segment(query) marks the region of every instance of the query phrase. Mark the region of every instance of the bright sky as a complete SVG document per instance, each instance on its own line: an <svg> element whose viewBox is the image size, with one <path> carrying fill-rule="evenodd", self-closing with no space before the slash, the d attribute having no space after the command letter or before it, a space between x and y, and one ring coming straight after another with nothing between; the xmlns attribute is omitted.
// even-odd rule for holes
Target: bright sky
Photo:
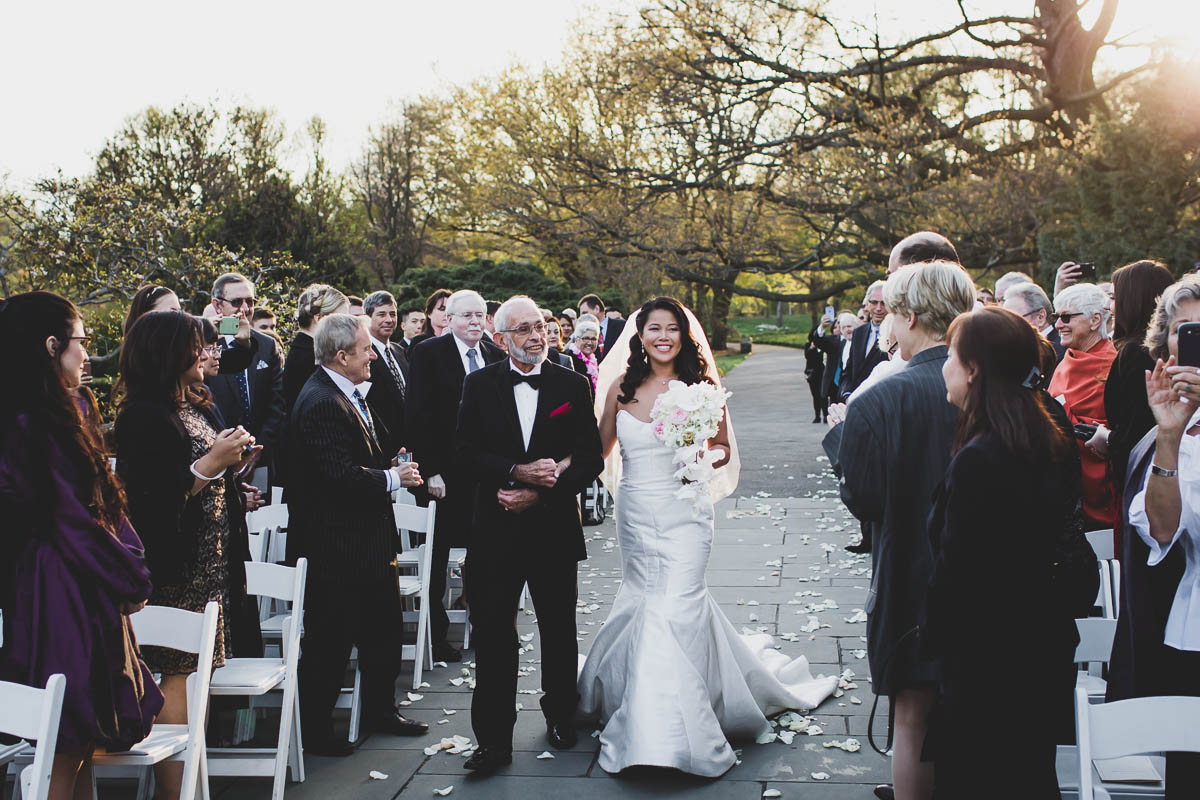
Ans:
<svg viewBox="0 0 1200 800"><path fill-rule="evenodd" d="M203 4L139 0L14 0L4 8L4 45L0 53L5 80L0 106L0 181L17 190L59 168L69 175L84 174L103 143L130 117L149 105L169 107L183 101L271 106L295 134L313 114L321 116L329 127L329 158L338 170L360 153L369 127L386 120L390 104L497 72L516 60L533 67L557 58L580 14L634 8L637 0L389 0L341 0L337 2L241 0L208 0ZM1137 31L1139 38L1185 31L1184 51L1200 52L1200 4L1193 0L1123 0L1114 33ZM905 25L958 13L955 0L839 0L833 6L839 14L861 4L867 19L875 7L882 19L899 18ZM1034 0L972 0L971 6L988 13L1025 13Z"/></svg>

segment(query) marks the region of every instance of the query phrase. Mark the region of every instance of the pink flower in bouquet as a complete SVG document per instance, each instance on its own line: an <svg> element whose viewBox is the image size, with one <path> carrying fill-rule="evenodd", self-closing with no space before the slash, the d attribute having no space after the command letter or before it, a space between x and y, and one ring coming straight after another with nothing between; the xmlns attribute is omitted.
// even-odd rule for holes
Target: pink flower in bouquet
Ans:
<svg viewBox="0 0 1200 800"><path fill-rule="evenodd" d="M653 428L653 431L656 438L662 439L664 436L664 424L661 420L656 422Z"/></svg>
<svg viewBox="0 0 1200 800"><path fill-rule="evenodd" d="M681 424L687 421L689 415L687 411L681 408L677 408L672 411L670 417L672 423Z"/></svg>

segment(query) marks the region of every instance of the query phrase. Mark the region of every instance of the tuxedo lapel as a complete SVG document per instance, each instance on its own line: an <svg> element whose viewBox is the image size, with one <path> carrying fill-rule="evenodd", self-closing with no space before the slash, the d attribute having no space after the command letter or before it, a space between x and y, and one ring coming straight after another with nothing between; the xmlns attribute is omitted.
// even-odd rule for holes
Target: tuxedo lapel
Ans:
<svg viewBox="0 0 1200 800"><path fill-rule="evenodd" d="M515 447L515 452L520 453L526 452L517 409L515 401L515 394L508 375L509 368L505 364L505 369L496 369L497 376L494 383L502 416L510 434Z"/></svg>

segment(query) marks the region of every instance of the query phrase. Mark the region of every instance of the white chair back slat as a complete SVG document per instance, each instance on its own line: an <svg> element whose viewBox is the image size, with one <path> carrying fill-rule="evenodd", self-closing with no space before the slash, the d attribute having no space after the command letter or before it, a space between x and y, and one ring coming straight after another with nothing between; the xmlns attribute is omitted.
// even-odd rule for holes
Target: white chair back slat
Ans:
<svg viewBox="0 0 1200 800"><path fill-rule="evenodd" d="M1117 624L1116 619L1094 618L1075 619L1080 638L1075 655L1075 663L1080 664L1106 663L1110 660Z"/></svg>
<svg viewBox="0 0 1200 800"><path fill-rule="evenodd" d="M283 505L283 487L279 486L271 486L270 503L273 506Z"/></svg>
<svg viewBox="0 0 1200 800"><path fill-rule="evenodd" d="M249 550L252 561L257 562L262 562L266 556L269 539L268 531L249 531L248 538Z"/></svg>
<svg viewBox="0 0 1200 800"><path fill-rule="evenodd" d="M434 529L436 514L436 501L430 501L429 507L425 508L401 502L393 502L393 509L394 522L400 533L402 551L407 552L413 549L412 533L430 534Z"/></svg>
<svg viewBox="0 0 1200 800"><path fill-rule="evenodd" d="M1109 561L1115 559L1114 544L1114 533L1112 529L1104 529L1087 532L1085 535L1089 543L1096 554L1098 560Z"/></svg>
<svg viewBox="0 0 1200 800"><path fill-rule="evenodd" d="M245 562L246 576L246 594L291 602L295 599L298 582L298 570L302 561L306 564L306 559L298 559L297 567L290 567L278 564L267 563Z"/></svg>
<svg viewBox="0 0 1200 800"><path fill-rule="evenodd" d="M46 800L49 790L50 777L54 759L66 678L61 674L50 675L44 690L7 682L0 682L0 709L4 710L0 718L0 732L39 742L33 760L17 777L23 800Z"/></svg>
<svg viewBox="0 0 1200 800"><path fill-rule="evenodd" d="M140 646L150 645L164 647L190 653L199 653L198 647L206 620L202 614L172 607L156 606L147 606L130 617L136 638ZM207 605L216 608L217 603L213 602Z"/></svg>

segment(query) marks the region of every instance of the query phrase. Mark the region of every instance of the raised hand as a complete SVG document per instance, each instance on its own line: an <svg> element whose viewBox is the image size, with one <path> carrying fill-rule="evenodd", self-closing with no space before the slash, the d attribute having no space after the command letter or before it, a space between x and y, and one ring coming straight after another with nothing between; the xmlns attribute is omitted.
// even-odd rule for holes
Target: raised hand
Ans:
<svg viewBox="0 0 1200 800"><path fill-rule="evenodd" d="M1165 363L1158 359L1154 369L1146 372L1146 386L1148 403L1161 432L1183 433L1200 400L1200 377L1194 368L1177 366L1173 355Z"/></svg>

